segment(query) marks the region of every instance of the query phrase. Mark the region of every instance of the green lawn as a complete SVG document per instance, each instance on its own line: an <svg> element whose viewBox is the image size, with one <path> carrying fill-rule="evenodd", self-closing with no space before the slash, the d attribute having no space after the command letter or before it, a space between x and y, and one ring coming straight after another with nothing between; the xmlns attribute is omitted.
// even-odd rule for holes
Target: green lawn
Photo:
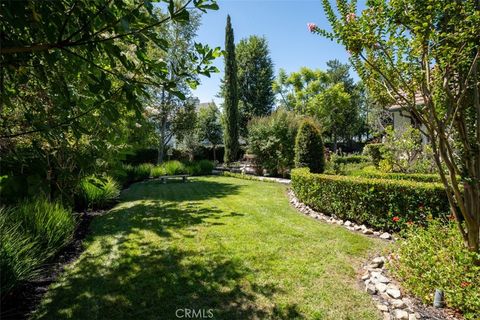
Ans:
<svg viewBox="0 0 480 320"><path fill-rule="evenodd" d="M193 179L188 183L174 183L162 184L153 181L136 184L122 194L122 202L107 214L94 219L84 253L64 274L49 290L34 318L59 319L175 319L176 309L212 309L214 319L376 319L380 317L370 297L359 289L356 278L356 270L371 251L383 247L380 242L348 231L340 227L324 224L298 213L287 201L285 185L223 177L203 177Z"/></svg>

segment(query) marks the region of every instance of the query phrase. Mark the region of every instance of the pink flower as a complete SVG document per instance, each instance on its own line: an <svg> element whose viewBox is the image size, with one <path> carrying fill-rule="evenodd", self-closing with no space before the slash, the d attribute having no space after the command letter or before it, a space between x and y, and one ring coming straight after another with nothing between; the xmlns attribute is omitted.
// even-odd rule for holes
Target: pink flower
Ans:
<svg viewBox="0 0 480 320"><path fill-rule="evenodd" d="M397 222L401 219L397 216L396 216L391 219L395 222Z"/></svg>
<svg viewBox="0 0 480 320"><path fill-rule="evenodd" d="M356 15L355 13L350 13L346 15L346 21L348 22L352 22L354 19L355 21Z"/></svg>
<svg viewBox="0 0 480 320"><path fill-rule="evenodd" d="M313 32L317 29L317 25L313 23L309 23L308 22L307 27L310 32Z"/></svg>

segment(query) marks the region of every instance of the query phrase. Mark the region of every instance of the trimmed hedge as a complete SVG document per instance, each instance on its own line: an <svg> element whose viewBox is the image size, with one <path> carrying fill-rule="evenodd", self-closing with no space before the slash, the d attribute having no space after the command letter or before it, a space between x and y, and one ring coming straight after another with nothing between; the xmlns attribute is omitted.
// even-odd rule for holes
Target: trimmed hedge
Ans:
<svg viewBox="0 0 480 320"><path fill-rule="evenodd" d="M332 157L332 161L339 164L352 164L352 163L356 164L361 163L368 162L370 161L369 157L361 155L348 155L346 156L338 156Z"/></svg>
<svg viewBox="0 0 480 320"><path fill-rule="evenodd" d="M301 168L292 170L292 188L299 200L321 212L375 227L383 230L396 231L402 228L411 222L425 224L427 217L438 217L448 215L449 206L444 187L438 183L426 183L398 180L387 180L357 177L320 174L311 174L307 168Z"/></svg>
<svg viewBox="0 0 480 320"><path fill-rule="evenodd" d="M350 173L349 175L354 176L358 176L366 178L386 179L397 180L406 180L420 182L436 182L440 183L441 179L439 175L435 174L431 174L409 173L411 174L403 173L385 173L376 171L366 170L356 171Z"/></svg>

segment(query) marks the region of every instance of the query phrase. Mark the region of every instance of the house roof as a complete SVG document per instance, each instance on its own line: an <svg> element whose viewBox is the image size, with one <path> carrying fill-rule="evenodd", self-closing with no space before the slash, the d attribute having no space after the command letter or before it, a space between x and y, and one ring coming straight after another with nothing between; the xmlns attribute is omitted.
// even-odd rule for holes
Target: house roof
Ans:
<svg viewBox="0 0 480 320"><path fill-rule="evenodd" d="M405 101L399 97L398 97L397 101L389 107L388 108L389 111L393 112L398 111L404 108L406 105ZM424 99L421 93L417 92L415 95L414 100L415 98L415 105L420 105L424 104ZM407 96L405 95L404 95L405 97Z"/></svg>

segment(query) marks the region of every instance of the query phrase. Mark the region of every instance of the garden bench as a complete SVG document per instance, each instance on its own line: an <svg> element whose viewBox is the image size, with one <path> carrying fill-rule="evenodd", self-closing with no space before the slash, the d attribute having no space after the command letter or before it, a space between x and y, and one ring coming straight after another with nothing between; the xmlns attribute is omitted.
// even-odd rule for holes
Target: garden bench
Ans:
<svg viewBox="0 0 480 320"><path fill-rule="evenodd" d="M183 182L187 182L187 177L190 175L184 174L182 175L167 175L158 177L162 183L166 183L168 178L179 178L181 177Z"/></svg>

